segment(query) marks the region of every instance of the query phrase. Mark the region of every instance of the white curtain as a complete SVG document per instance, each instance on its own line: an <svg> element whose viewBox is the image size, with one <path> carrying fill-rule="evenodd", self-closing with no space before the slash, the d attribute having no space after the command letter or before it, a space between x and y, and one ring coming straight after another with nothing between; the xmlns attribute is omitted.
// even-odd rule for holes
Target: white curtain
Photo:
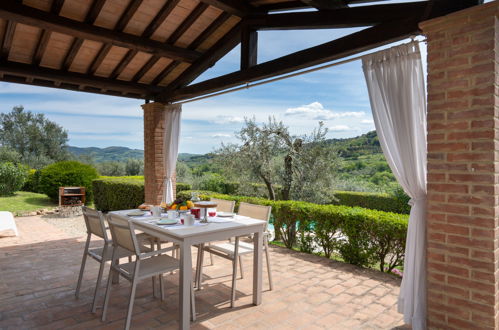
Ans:
<svg viewBox="0 0 499 330"><path fill-rule="evenodd" d="M409 203L412 207L410 214L406 246L403 278L398 303L399 312L403 313L405 322L417 330L426 328L426 170L427 154L426 131L426 96L421 58L418 42L412 42L366 56L363 60L363 67L368 89L375 125L382 149L393 173L404 190L411 198Z"/></svg>
<svg viewBox="0 0 499 330"><path fill-rule="evenodd" d="M164 137L163 150L165 173L163 198L163 202L170 203L174 202L173 185L173 175L175 174L179 143L180 132L181 114L182 108L181 104L176 104L172 105L165 105L164 114Z"/></svg>

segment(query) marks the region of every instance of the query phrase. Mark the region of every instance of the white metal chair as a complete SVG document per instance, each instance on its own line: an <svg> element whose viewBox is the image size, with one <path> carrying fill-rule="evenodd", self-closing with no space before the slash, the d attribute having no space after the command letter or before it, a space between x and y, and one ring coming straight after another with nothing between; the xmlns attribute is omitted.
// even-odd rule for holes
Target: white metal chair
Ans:
<svg viewBox="0 0 499 330"><path fill-rule="evenodd" d="M170 247L154 251L146 252L142 251L137 239L133 223L126 218L116 214L108 214L108 221L113 241L114 249L104 302L102 317L102 321L106 320L107 307L109 302L112 284L112 277L113 273L117 273L126 279L131 282L131 290L125 326L125 329L129 329L131 321L136 288L138 281L152 277L159 276L161 295L161 300L164 301L163 279L162 274L170 272L179 269L180 265L179 260L163 253L170 251L176 247ZM118 248L124 249L136 256L135 261L123 264L119 264L115 261ZM193 290L191 285L191 306L192 320L195 321L195 306Z"/></svg>
<svg viewBox="0 0 499 330"><path fill-rule="evenodd" d="M243 272L241 255L253 254L254 250L253 244L244 242L240 242L240 238L236 237L235 242L213 243L215 244L206 245L201 249L198 262L198 266L196 270L196 278L199 290L201 288L202 280L203 256L204 251L209 252L221 257L232 261L233 265L231 303L231 307L234 306L236 287L237 265L239 260L241 267L241 279L243 276ZM247 216L252 218L264 220L268 223L271 212L271 206L256 205L242 202L239 206L238 215ZM268 239L267 226L265 226L264 233L263 246L266 256L267 267L270 290L273 290L273 285L271 273L271 267L269 258Z"/></svg>
<svg viewBox="0 0 499 330"><path fill-rule="evenodd" d="M82 280L87 258L88 256L100 263L100 265L95 288L91 312L95 313L97 307L96 304L98 290L102 279L104 267L106 262L111 260L113 253L113 249L112 242L107 233L105 221L103 214L99 211L83 206L82 209L87 231L87 237L82 259L75 295L78 299L80 291ZM104 241L104 246L97 248L89 248L92 235L102 238ZM120 248L116 251L115 257L119 259L124 257L128 257L130 261L133 253L124 249ZM149 251L153 250L152 242L151 244L151 248L143 247ZM143 238L146 239L145 235Z"/></svg>
<svg viewBox="0 0 499 330"><path fill-rule="evenodd" d="M0 232L8 230L12 230L14 232L15 236L18 236L18 230L12 213L7 211L0 211Z"/></svg>

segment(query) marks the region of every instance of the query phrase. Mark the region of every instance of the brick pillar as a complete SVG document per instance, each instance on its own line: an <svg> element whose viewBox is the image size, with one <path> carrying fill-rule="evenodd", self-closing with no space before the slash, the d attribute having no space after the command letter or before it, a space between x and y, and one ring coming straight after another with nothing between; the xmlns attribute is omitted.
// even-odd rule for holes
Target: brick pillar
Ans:
<svg viewBox="0 0 499 330"><path fill-rule="evenodd" d="M145 203L152 204L158 204L162 201L165 172L163 157L164 112L166 105L156 102L141 105L144 111L144 166L145 188ZM176 181L174 178L174 192L176 191Z"/></svg>
<svg viewBox="0 0 499 330"><path fill-rule="evenodd" d="M428 269L427 273L428 289L428 328L433 329L439 328L464 329L499 329L498 307L499 295L498 249L499 185L499 150L498 133L499 125L498 66L499 0L421 23L421 27L428 40L428 216L427 245Z"/></svg>

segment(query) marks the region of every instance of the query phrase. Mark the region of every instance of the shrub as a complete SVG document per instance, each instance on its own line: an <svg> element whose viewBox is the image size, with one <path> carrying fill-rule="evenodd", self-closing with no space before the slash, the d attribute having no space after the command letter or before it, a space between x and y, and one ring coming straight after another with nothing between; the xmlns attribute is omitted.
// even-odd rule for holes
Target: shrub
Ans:
<svg viewBox="0 0 499 330"><path fill-rule="evenodd" d="M345 191L335 191L334 195L336 199L332 204L337 205L342 205L354 207L358 206L359 207L382 211L405 214L409 214L410 210L410 206L406 203L409 201L409 197L402 191L397 191L392 195L380 193L357 192Z"/></svg>
<svg viewBox="0 0 499 330"><path fill-rule="evenodd" d="M131 209L136 208L144 202L144 183L143 179L131 178L121 177L123 178L100 178L92 181L95 208L104 212L116 210Z"/></svg>
<svg viewBox="0 0 499 330"><path fill-rule="evenodd" d="M176 189L177 193L181 191L190 190L192 189L192 186L190 184L182 183L177 182L176 185Z"/></svg>
<svg viewBox="0 0 499 330"><path fill-rule="evenodd" d="M40 187L41 171L39 170L34 169L30 169L28 174L27 179L22 188L23 191L33 192L37 193L41 192Z"/></svg>
<svg viewBox="0 0 499 330"><path fill-rule="evenodd" d="M24 165L11 163L12 162L2 162L0 165L0 196L12 195L15 192L21 189L27 177L27 169Z"/></svg>
<svg viewBox="0 0 499 330"><path fill-rule="evenodd" d="M378 265L380 270L389 272L397 266L403 265L408 222L408 216L404 214L398 214L356 207L351 207L339 205L321 205L312 203L295 201L271 201L267 199L252 197L227 195L205 191L200 191L200 197L204 200L212 198L236 200L236 210L240 202L272 206L272 218L276 236L280 236L286 247L292 248L298 245L302 251L309 252L313 250L313 243L320 247L326 257L330 257L335 253L340 254L345 261L362 267ZM191 191L182 191L177 195L183 197L191 197Z"/></svg>
<svg viewBox="0 0 499 330"><path fill-rule="evenodd" d="M57 201L58 199L58 195L59 187L66 186L78 186L85 187L86 191L86 198L87 202L93 201L92 181L98 177L98 174L95 168L90 165L85 164L75 161L62 161L49 165L41 170L40 186L40 190L49 196L52 200Z"/></svg>

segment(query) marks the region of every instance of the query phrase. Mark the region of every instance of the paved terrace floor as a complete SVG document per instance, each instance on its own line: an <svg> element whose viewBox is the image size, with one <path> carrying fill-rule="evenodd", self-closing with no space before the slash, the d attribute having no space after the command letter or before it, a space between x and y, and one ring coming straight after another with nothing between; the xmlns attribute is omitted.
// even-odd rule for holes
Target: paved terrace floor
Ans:
<svg viewBox="0 0 499 330"><path fill-rule="evenodd" d="M191 325L193 329L388 329L403 328L402 316L396 312L396 299L401 281L389 275L374 271L362 269L316 256L294 252L283 248L271 247L271 253L275 290L269 291L264 266L264 282L263 303L259 306L251 305L251 256L245 256L243 260L246 270L245 278L238 281L238 299L233 310L229 306L231 265L229 261L215 257L215 266L209 266L209 257L205 268L206 279L203 290L196 293L198 320ZM96 314L89 313L98 263L88 259L80 299L75 299L74 292L85 239L67 233L37 217L16 218L20 237L0 237L0 329L57 329L62 328L85 329L119 329L123 328L129 292L129 282L122 279L113 289L106 324L100 321L100 308ZM178 325L178 274L166 275L166 302L153 298L151 281L143 281L138 287L131 328L140 329L155 328L176 329ZM104 286L100 292L99 307L103 299Z"/></svg>

